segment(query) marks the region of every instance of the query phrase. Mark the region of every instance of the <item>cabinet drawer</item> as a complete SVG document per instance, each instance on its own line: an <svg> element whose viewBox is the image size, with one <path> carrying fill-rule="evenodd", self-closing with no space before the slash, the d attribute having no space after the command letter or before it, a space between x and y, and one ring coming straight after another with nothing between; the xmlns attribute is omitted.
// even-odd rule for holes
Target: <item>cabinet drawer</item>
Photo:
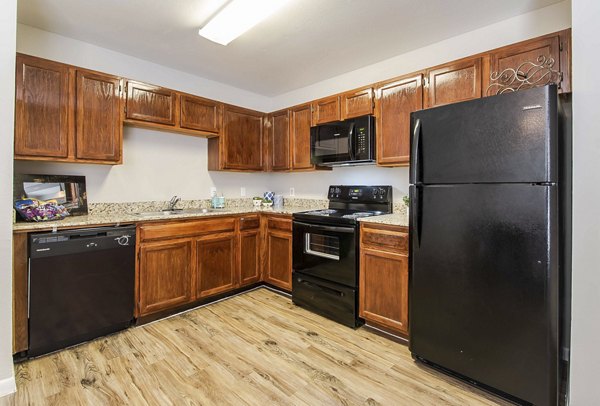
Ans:
<svg viewBox="0 0 600 406"><path fill-rule="evenodd" d="M268 229L271 230L279 230L292 232L292 220L287 218L279 218L269 217L268 220Z"/></svg>
<svg viewBox="0 0 600 406"><path fill-rule="evenodd" d="M141 241L152 240L174 237L185 237L207 233L223 232L235 230L235 218L226 218L205 219L192 221L163 223L161 224L150 224L139 226L140 237Z"/></svg>
<svg viewBox="0 0 600 406"><path fill-rule="evenodd" d="M363 224L361 231L361 243L366 246L369 246L375 249L382 250L391 250L394 252L408 252L408 232L395 229L392 227L387 227L381 226L376 228L371 226L364 226Z"/></svg>
<svg viewBox="0 0 600 406"><path fill-rule="evenodd" d="M248 216L242 216L239 221L240 221L240 230L254 229L259 228L260 223L258 215L250 215Z"/></svg>

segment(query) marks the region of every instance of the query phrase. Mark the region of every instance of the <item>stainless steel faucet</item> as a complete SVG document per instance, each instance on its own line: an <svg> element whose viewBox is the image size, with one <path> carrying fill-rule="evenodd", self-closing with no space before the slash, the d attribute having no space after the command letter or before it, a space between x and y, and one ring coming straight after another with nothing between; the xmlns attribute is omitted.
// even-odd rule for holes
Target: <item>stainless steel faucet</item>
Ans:
<svg viewBox="0 0 600 406"><path fill-rule="evenodd" d="M181 198L176 195L174 196L173 196L169 202L168 210L171 211L175 210L175 205L176 207L177 203L181 201Z"/></svg>

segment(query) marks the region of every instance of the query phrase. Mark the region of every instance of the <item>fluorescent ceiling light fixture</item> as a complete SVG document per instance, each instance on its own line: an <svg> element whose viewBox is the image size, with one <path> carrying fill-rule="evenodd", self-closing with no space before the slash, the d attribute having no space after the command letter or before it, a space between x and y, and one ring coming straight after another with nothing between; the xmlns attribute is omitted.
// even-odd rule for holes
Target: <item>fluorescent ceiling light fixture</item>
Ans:
<svg viewBox="0 0 600 406"><path fill-rule="evenodd" d="M199 31L199 35L219 44L226 45L236 38L256 25L280 9L288 0L232 0L213 18L203 27Z"/></svg>

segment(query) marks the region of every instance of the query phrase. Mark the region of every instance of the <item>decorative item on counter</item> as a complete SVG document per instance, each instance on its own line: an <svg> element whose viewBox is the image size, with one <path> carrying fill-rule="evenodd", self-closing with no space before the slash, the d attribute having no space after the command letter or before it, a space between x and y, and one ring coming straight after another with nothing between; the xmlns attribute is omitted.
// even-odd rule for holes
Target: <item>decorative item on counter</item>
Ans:
<svg viewBox="0 0 600 406"><path fill-rule="evenodd" d="M254 207L260 207L262 203L263 199L264 198L258 197L253 197L253 203Z"/></svg>
<svg viewBox="0 0 600 406"><path fill-rule="evenodd" d="M212 198L212 208L219 209L225 208L225 199L223 195L219 196L218 196L215 194Z"/></svg>
<svg viewBox="0 0 600 406"><path fill-rule="evenodd" d="M25 199L23 200L17 200L14 204L15 208L21 217L26 221L33 221L37 222L46 221L61 220L70 215L68 211L64 206L60 205L54 200L44 201L36 199Z"/></svg>
<svg viewBox="0 0 600 406"><path fill-rule="evenodd" d="M271 207L273 205L273 201L269 199L265 198L262 201L262 205L265 207Z"/></svg>
<svg viewBox="0 0 600 406"><path fill-rule="evenodd" d="M274 195L275 194L271 191L264 192L264 196L263 194L264 199L271 201L273 201Z"/></svg>
<svg viewBox="0 0 600 406"><path fill-rule="evenodd" d="M283 207L283 195L279 194L275 195L274 194L273 203L274 207L280 208Z"/></svg>
<svg viewBox="0 0 600 406"><path fill-rule="evenodd" d="M407 217L409 214L409 207L410 199L408 195L406 195L402 197L403 202L406 208Z"/></svg>

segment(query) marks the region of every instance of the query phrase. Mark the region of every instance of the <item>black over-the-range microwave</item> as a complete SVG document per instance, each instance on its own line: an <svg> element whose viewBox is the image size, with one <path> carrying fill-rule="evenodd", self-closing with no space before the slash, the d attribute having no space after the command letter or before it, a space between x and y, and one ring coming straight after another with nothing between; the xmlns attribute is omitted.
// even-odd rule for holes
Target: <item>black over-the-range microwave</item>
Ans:
<svg viewBox="0 0 600 406"><path fill-rule="evenodd" d="M375 162L375 122L373 116L368 115L342 121L333 122L316 126L311 128L311 162L316 165L325 166L336 166L349 165L372 164Z"/></svg>

